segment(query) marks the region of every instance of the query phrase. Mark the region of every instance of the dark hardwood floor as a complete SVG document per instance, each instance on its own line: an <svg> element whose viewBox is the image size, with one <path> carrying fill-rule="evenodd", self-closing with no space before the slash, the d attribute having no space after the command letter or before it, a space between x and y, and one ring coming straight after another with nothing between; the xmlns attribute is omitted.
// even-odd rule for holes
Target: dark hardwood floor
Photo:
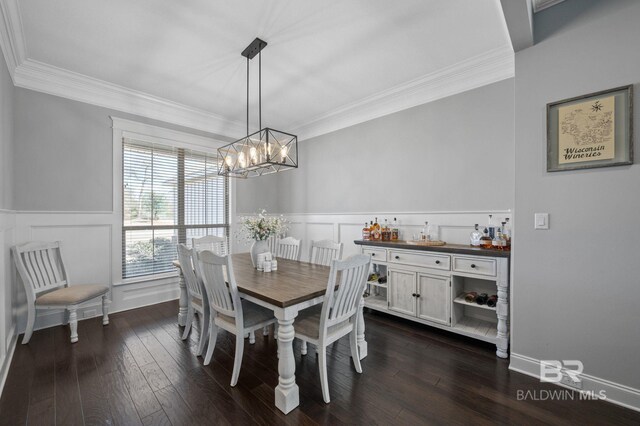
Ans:
<svg viewBox="0 0 640 426"><path fill-rule="evenodd" d="M562 389L508 370L508 361L496 358L493 346L373 312L366 313L369 354L363 361L363 375L356 374L349 357L348 339L343 339L327 349L331 404L322 401L315 351L310 348L308 356L300 356L299 342L295 342L297 384L300 389L300 406L286 416L274 407L274 389L278 379L274 337L256 336L256 345L246 345L240 380L234 389L229 386L234 354L234 337L223 331L219 333L212 365L202 366L202 359L194 356L198 333L197 326L187 341L180 340L176 320L177 302L170 302L112 315L110 326L102 327L99 318L79 322L79 343L69 344L69 327L57 327L35 332L29 345L18 345L0 401L0 425L41 424L73 425L90 424L149 425L244 424L520 424L640 424L640 414L602 401L517 401L517 390Z"/></svg>

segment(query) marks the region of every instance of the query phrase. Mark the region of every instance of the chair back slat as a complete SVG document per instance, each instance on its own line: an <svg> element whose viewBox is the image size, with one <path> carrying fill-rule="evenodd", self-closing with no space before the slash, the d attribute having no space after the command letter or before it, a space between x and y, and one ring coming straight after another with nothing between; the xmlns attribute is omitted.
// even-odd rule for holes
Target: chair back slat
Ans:
<svg viewBox="0 0 640 426"><path fill-rule="evenodd" d="M210 304L212 310L224 315L235 317L237 325L238 318L242 318L242 308L238 291L233 272L231 260L229 256L219 256L211 251L206 250L197 253L198 265ZM225 279L225 271L228 282Z"/></svg>
<svg viewBox="0 0 640 426"><path fill-rule="evenodd" d="M225 237L221 237L212 235L208 235L198 238L192 238L192 248L198 251L209 250L221 256L227 255L229 252L227 246L227 240Z"/></svg>
<svg viewBox="0 0 640 426"><path fill-rule="evenodd" d="M183 244L178 244L177 247L178 255L178 259L180 263L180 267L184 278L189 297L194 297L198 299L202 299L202 289L200 281L196 275L194 269L195 262L193 260L192 251Z"/></svg>
<svg viewBox="0 0 640 426"><path fill-rule="evenodd" d="M322 240L320 241L312 241L310 249L309 262L320 265L329 266L333 260L340 260L342 256L343 244L341 243L336 243L330 240Z"/></svg>
<svg viewBox="0 0 640 426"><path fill-rule="evenodd" d="M22 280L29 298L35 300L36 295L40 293L50 291L60 287L66 287L68 284L66 273L62 260L60 243L28 243L13 248L14 258L18 272Z"/></svg>
<svg viewBox="0 0 640 426"><path fill-rule="evenodd" d="M271 253L278 253L278 249L280 241L281 241L282 237L281 235L271 235L267 240L269 247Z"/></svg>
<svg viewBox="0 0 640 426"><path fill-rule="evenodd" d="M356 315L359 305L365 289L367 276L371 261L369 256L363 255L356 255L344 260L336 260L332 261L330 274L321 316L320 333L326 334L328 327L342 322ZM338 283L337 291L335 288Z"/></svg>
<svg viewBox="0 0 640 426"><path fill-rule="evenodd" d="M277 253L277 257L278 257L290 260L294 260L298 261L300 258L300 253L301 241L291 237L280 239L278 243Z"/></svg>

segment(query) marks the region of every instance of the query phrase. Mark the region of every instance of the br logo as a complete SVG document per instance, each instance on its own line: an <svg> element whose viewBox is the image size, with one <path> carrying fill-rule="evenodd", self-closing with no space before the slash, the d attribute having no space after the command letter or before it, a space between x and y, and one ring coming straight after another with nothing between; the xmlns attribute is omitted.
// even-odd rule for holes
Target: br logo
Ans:
<svg viewBox="0 0 640 426"><path fill-rule="evenodd" d="M541 360L540 365L540 382L546 382L557 383L562 382L564 372L574 383L581 383L580 375L583 371L583 363L578 360L565 360L561 361L555 360Z"/></svg>

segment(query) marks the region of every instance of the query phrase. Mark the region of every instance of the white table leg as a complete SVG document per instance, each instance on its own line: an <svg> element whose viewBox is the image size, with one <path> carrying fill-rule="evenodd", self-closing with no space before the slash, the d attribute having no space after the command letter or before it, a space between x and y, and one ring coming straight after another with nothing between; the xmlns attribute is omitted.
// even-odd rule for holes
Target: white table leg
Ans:
<svg viewBox="0 0 640 426"><path fill-rule="evenodd" d="M180 293L179 302L178 325L181 326L185 326L186 322L188 307L188 296L185 282L184 277L180 268L179 269L179 283Z"/></svg>
<svg viewBox="0 0 640 426"><path fill-rule="evenodd" d="M357 316L357 342L360 359L366 358L367 354L367 343L365 339L365 327L363 314L364 302L364 298L361 298L358 315Z"/></svg>
<svg viewBox="0 0 640 426"><path fill-rule="evenodd" d="M279 383L275 390L275 403L276 407L286 414L291 411L299 405L299 389L295 381L295 361L292 344L295 334L293 324L297 311L286 309L275 309L275 315L278 320L278 341L279 359L278 363Z"/></svg>

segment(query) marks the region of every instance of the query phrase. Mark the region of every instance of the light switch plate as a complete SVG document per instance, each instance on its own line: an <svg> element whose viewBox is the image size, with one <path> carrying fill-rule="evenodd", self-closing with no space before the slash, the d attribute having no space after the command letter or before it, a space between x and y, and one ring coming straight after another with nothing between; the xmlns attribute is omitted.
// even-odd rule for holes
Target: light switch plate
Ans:
<svg viewBox="0 0 640 426"><path fill-rule="evenodd" d="M537 230L548 230L549 228L549 214L547 213L535 213L534 216L534 228Z"/></svg>

